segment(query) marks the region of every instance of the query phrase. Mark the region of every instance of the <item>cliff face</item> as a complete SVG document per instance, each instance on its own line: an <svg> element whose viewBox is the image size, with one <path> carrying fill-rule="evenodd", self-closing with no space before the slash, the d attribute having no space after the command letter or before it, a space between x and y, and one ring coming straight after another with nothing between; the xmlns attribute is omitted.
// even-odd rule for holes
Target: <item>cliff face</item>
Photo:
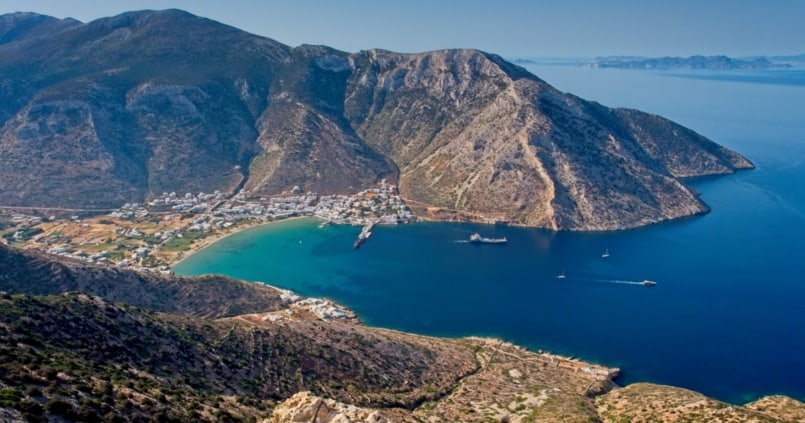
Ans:
<svg viewBox="0 0 805 423"><path fill-rule="evenodd" d="M398 181L404 196L416 204L554 229L611 229L631 227L708 210L677 178L730 172L752 166L745 158L665 119L631 110L611 109L560 92L527 71L490 54L472 50L450 50L416 54L401 54L378 50L350 54L319 46L291 47L179 11L133 12L84 24L33 15L0 17L0 82L0 201L5 205L54 206L83 208L112 207L168 191L230 191L242 184L255 194L275 194L297 185L320 193L355 192L385 178Z"/></svg>

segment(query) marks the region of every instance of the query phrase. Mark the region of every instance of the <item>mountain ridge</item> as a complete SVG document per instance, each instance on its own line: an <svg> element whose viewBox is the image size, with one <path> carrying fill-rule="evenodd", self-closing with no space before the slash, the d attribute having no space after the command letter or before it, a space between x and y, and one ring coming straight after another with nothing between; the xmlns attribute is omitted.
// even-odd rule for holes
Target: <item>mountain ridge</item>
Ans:
<svg viewBox="0 0 805 423"><path fill-rule="evenodd" d="M83 24L70 23L56 36L22 37L0 46L0 203L12 206L111 208L126 202L139 202L165 192L231 191L242 185L253 195L273 195L297 186L323 194L356 192L385 178L397 183L404 198L427 207L551 229L592 230L621 229L705 212L709 209L677 177L728 173L753 166L748 160L675 123L635 111L606 108L559 91L526 70L495 55L475 50L443 50L409 55L374 49L350 54L322 46L292 47L184 12L173 10L132 12Z"/></svg>

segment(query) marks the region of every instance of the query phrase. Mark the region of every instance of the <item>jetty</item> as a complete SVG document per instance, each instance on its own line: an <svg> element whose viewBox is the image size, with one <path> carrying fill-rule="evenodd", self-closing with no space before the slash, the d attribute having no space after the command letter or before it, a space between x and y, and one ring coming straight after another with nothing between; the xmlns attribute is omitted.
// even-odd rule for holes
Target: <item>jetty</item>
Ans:
<svg viewBox="0 0 805 423"><path fill-rule="evenodd" d="M353 245L354 248L357 249L371 236L373 228L379 221L375 221L369 223L364 226L361 231Z"/></svg>

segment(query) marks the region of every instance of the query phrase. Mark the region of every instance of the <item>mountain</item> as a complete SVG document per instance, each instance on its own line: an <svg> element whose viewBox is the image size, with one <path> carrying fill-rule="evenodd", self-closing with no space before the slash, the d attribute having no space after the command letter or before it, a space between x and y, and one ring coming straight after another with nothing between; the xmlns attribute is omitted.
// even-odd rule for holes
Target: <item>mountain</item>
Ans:
<svg viewBox="0 0 805 423"><path fill-rule="evenodd" d="M289 47L186 12L170 10L132 12L83 24L29 14L0 16L6 40L0 47L0 202L4 205L103 209L169 192L232 191L245 187L253 195L275 194L298 186L321 194L355 192L386 178L398 183L402 196L420 211L474 216L554 229L594 230L627 228L708 211L706 206L678 178L727 173L753 166L748 160L681 126L660 117L625 109L612 109L561 92L525 70L495 55L474 50L445 50L409 55L374 49L351 54L320 46Z"/></svg>
<svg viewBox="0 0 805 423"><path fill-rule="evenodd" d="M611 382L616 370L542 352L535 353L499 340L478 338L440 339L363 326L349 319L325 320L310 314L292 312L293 303L275 288L223 278L189 279L99 267L0 246L0 421L108 421L209 421L332 422L355 421L388 422L444 421L716 421L795 422L805 416L805 404L787 397L771 396L745 406L728 405L681 388L637 383L620 389ZM241 306L221 308L223 302Z"/></svg>
<svg viewBox="0 0 805 423"><path fill-rule="evenodd" d="M81 25L81 22L73 19L59 19L34 13L19 12L0 16L0 45L24 39L33 39L52 36L53 33L58 34L65 30Z"/></svg>
<svg viewBox="0 0 805 423"><path fill-rule="evenodd" d="M593 62L585 64L585 66L600 68L652 69L750 69L783 68L791 67L791 65L783 63L774 63L765 58L743 59L731 58L723 55L715 56L706 56L696 55L685 58L681 57L665 57L655 58L633 57L616 56L596 58Z"/></svg>

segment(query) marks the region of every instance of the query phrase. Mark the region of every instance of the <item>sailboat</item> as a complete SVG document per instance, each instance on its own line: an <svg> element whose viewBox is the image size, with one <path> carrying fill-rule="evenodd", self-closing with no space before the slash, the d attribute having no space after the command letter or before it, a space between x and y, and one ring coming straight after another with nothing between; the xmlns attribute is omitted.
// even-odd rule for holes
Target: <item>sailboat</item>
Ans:
<svg viewBox="0 0 805 423"><path fill-rule="evenodd" d="M555 277L558 279L565 279L566 277L565 273L564 268L563 268L561 273Z"/></svg>
<svg viewBox="0 0 805 423"><path fill-rule="evenodd" d="M604 253L603 253L601 257L604 258L608 258L610 256L607 248Z"/></svg>

